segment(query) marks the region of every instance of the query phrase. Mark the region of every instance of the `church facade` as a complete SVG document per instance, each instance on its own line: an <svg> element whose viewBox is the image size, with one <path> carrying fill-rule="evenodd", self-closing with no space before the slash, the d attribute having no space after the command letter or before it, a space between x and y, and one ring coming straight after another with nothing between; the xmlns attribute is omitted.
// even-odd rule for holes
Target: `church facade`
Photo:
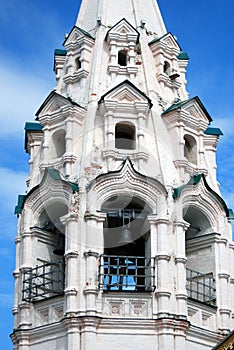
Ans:
<svg viewBox="0 0 234 350"><path fill-rule="evenodd" d="M222 130L210 126L212 119L199 97L189 97L186 85L186 73L189 57L181 48L173 34L167 31L156 0L100 0L83 0L76 24L63 43L64 49L55 49L54 60L56 86L36 112L36 120L25 124L25 148L30 157L27 195L19 195L15 211L18 217L18 230L16 242L14 329L11 335L15 350L92 350L111 349L158 350L207 350L215 347L218 342L234 328L234 268L231 220L232 215L221 196L216 176L216 148Z"/></svg>

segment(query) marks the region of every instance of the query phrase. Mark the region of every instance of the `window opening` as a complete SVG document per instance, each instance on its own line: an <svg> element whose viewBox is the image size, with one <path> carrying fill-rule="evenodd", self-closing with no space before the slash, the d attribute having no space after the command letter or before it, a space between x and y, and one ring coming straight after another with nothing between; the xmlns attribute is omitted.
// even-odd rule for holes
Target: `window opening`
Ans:
<svg viewBox="0 0 234 350"><path fill-rule="evenodd" d="M115 148L120 149L126 149L130 150L135 149L135 126L131 124L123 123L117 123L115 129Z"/></svg>
<svg viewBox="0 0 234 350"><path fill-rule="evenodd" d="M118 53L118 64L121 66L127 66L127 61L128 57L127 54L127 50L120 50Z"/></svg>
<svg viewBox="0 0 234 350"><path fill-rule="evenodd" d="M104 243L105 247L104 252L100 259L99 268L99 286L105 291L126 291L145 292L154 290L155 286L154 275L155 277L154 266L154 259L150 257L149 232L146 222L148 212L148 208L143 202L136 198L131 199L123 198L115 197L106 202L102 211L107 212L107 218L104 225Z"/></svg>
<svg viewBox="0 0 234 350"><path fill-rule="evenodd" d="M78 57L75 59L76 69L77 70L79 70L81 68L81 64L80 57Z"/></svg>
<svg viewBox="0 0 234 350"><path fill-rule="evenodd" d="M170 75L171 71L171 69L170 65L168 61L165 61L164 63L163 70L165 74Z"/></svg>
<svg viewBox="0 0 234 350"><path fill-rule="evenodd" d="M184 138L184 155L190 163L197 164L197 146L195 138L190 135L185 135Z"/></svg>

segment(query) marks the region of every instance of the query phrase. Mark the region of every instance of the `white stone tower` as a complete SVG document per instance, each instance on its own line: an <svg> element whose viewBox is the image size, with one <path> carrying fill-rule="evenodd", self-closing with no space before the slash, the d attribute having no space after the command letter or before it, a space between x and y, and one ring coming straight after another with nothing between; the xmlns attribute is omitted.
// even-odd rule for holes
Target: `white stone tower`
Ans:
<svg viewBox="0 0 234 350"><path fill-rule="evenodd" d="M231 214L221 196L216 178L216 147L221 131L208 125L213 120L198 97L189 98L186 88L186 68L189 59L172 34L167 32L155 0L83 0L77 22L64 42L64 50L55 50L54 67L57 83L36 114L37 121L26 123L25 147L30 156L30 171L27 194L20 195L16 211L18 218L18 233L16 239L15 302L13 310L15 321L12 337L15 350L108 350L130 349L139 350L201 350L210 349L233 327L234 293L234 274Z"/></svg>

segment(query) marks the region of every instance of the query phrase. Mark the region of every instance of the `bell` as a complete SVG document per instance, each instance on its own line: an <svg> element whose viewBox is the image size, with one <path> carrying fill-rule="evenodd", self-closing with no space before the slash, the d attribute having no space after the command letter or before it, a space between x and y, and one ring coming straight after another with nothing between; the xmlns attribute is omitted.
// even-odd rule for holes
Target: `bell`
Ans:
<svg viewBox="0 0 234 350"><path fill-rule="evenodd" d="M57 243L56 247L53 251L54 254L56 255L63 256L65 252L65 237L64 235L60 233L61 234L56 234L58 235L57 239Z"/></svg>
<svg viewBox="0 0 234 350"><path fill-rule="evenodd" d="M126 245L132 243L133 243L131 232L130 228L127 226L123 226L123 229L122 230L120 239L118 243L120 244L118 245Z"/></svg>

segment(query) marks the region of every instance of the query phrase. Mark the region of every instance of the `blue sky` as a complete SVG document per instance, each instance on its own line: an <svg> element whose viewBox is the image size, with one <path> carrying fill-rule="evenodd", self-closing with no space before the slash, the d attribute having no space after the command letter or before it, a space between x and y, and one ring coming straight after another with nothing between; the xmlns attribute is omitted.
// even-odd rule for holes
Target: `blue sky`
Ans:
<svg viewBox="0 0 234 350"><path fill-rule="evenodd" d="M12 272L14 268L15 255L14 239L16 232L16 220L13 213L18 193L24 193L26 188L25 184L28 174L28 157L24 150L24 123L34 119L34 114L55 85L55 77L53 71L53 52L55 48L60 48L64 38L64 34L69 32L75 23L78 9L80 4L80 0L42 0L38 1L18 0L12 0L8 2L0 1L0 30L1 34L0 47L0 74L1 78L0 91L1 100L0 107L1 128L0 133L1 144L0 171L1 200L0 205L1 234L0 243L0 336L2 349L7 350L12 349L11 342L8 338L13 326L13 320L11 314L11 308L13 304L13 283ZM194 1L182 0L158 0L168 30L174 34L183 50L188 52L190 59L187 78L188 82L188 88L191 97L198 95L213 118L213 126L218 126L223 130L224 134L219 143L218 150L218 179L221 184L221 189L228 206L234 208L234 127L234 114L232 106L234 99L234 87L233 58L234 54L233 39L234 31L233 24L234 0L198 0Z"/></svg>

